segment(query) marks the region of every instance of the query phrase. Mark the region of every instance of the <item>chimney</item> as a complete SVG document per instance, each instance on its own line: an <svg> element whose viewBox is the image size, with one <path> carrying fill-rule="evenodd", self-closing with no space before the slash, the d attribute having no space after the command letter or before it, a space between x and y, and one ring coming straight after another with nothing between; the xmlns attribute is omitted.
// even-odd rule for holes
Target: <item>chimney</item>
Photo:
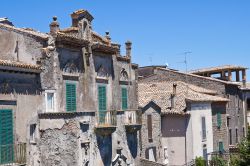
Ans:
<svg viewBox="0 0 250 166"><path fill-rule="evenodd" d="M53 20L50 25L50 33L51 35L55 35L59 30L59 23L57 21L57 17L55 16L54 15Z"/></svg>
<svg viewBox="0 0 250 166"><path fill-rule="evenodd" d="M177 84L175 83L173 83L173 95L176 95L176 90Z"/></svg>
<svg viewBox="0 0 250 166"><path fill-rule="evenodd" d="M175 83L173 83L173 91L171 95L171 108L172 110L175 106L175 102L176 90L177 84Z"/></svg>
<svg viewBox="0 0 250 166"><path fill-rule="evenodd" d="M105 36L106 38L110 43L111 39L109 31L106 31L105 33L106 35Z"/></svg>
<svg viewBox="0 0 250 166"><path fill-rule="evenodd" d="M126 47L126 55L127 57L131 57L131 48L132 44L131 41L128 41L125 43Z"/></svg>
<svg viewBox="0 0 250 166"><path fill-rule="evenodd" d="M79 10L78 10L74 12L71 14L72 22L72 27L78 27L78 23L85 18L85 20L86 18L91 26L91 24L92 20L94 19L92 15L86 10L81 9Z"/></svg>

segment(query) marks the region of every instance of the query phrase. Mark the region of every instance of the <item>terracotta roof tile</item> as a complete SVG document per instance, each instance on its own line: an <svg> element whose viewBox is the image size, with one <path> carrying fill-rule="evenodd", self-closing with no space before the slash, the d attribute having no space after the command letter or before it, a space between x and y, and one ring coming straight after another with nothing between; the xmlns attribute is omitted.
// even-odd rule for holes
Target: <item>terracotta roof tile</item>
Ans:
<svg viewBox="0 0 250 166"><path fill-rule="evenodd" d="M156 104L160 106L162 110L162 114L184 114L183 110L184 111L186 107L186 100L193 101L199 101L203 102L210 101L210 102L217 101L228 101L227 99L220 97L216 96L208 95L211 91L203 88L192 85L187 84L183 82L177 81L179 82L174 82L175 83L177 84L176 91L176 95L174 100L175 104L175 105L172 109L171 106L171 94L173 93L173 82L168 82L152 83L139 83L138 86L139 104L142 108L143 107L149 103L151 101L155 102Z"/></svg>
<svg viewBox="0 0 250 166"><path fill-rule="evenodd" d="M5 24L1 24L0 22L0 28L8 30L11 30L19 33L23 33L23 34L32 36L37 37L41 39L46 40L49 38L49 34L48 36L47 34L36 31L30 28L19 28Z"/></svg>
<svg viewBox="0 0 250 166"><path fill-rule="evenodd" d="M19 68L31 69L36 70L41 70L41 67L38 65L29 64L15 61L4 60L0 60L0 66L16 67Z"/></svg>

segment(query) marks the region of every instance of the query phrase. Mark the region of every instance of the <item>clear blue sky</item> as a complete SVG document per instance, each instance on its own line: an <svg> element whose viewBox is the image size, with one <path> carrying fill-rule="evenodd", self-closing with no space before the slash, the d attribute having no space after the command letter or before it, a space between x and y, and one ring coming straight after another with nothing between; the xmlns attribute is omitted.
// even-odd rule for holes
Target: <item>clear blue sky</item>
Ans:
<svg viewBox="0 0 250 166"><path fill-rule="evenodd" d="M192 69L227 64L235 64L250 67L250 0L145 0L47 0L6 0L0 2L0 17L7 17L18 27L30 27L46 33L49 31L49 25L54 15L58 16L61 28L67 27L71 25L70 13L81 8L86 9L94 16L93 29L104 36L106 30L109 30L113 41L117 42L123 45L125 41L129 39L133 42L133 62L137 63L141 66L155 64L155 65L168 63L171 68L185 70L185 65L179 62L184 61L183 51L191 51L192 53L188 55L188 70ZM250 76L250 72L248 72L248 81Z"/></svg>

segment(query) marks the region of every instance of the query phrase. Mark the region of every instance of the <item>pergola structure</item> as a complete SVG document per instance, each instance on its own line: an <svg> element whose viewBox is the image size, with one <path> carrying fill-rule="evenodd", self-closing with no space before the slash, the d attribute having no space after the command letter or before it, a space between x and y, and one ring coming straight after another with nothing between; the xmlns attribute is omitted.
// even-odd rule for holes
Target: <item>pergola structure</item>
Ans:
<svg viewBox="0 0 250 166"><path fill-rule="evenodd" d="M216 75L219 74L219 77L216 78L227 81L233 81L240 82L242 81L243 83L246 82L246 72L247 68L242 66L228 65L224 65L226 66L222 66L209 68L200 69L191 71L190 73L202 76L211 77L212 75ZM233 77L233 73L235 73L235 80L233 80L232 75ZM241 79L240 77L241 74Z"/></svg>

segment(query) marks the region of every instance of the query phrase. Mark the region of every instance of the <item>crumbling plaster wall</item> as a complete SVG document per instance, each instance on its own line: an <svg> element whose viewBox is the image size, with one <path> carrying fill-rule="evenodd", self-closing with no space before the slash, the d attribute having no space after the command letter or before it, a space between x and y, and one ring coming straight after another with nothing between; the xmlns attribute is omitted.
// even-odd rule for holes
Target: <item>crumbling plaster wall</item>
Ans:
<svg viewBox="0 0 250 166"><path fill-rule="evenodd" d="M116 131L110 136L106 136L96 135L95 130L95 116L85 115L80 113L77 115L66 116L55 118L45 118L39 119L39 135L37 141L38 146L39 144L40 165L78 165L76 166L84 165L87 163L90 165L106 166L107 165L118 165L112 162L117 154L117 149L122 148L122 154L127 158L126 162L122 161L122 166L126 166L128 164L134 164L137 162L139 155L139 151L138 134L136 133L130 134L126 133L125 128L123 122L123 114L117 115L118 123ZM33 154L36 150L33 146L31 151ZM31 165L36 165L37 163L31 160Z"/></svg>
<svg viewBox="0 0 250 166"><path fill-rule="evenodd" d="M40 40L36 38L21 34L18 33L13 31L2 29L0 29L0 58L3 60L21 61L30 64L36 64L37 60L42 57L42 49L46 44L47 43L42 40Z"/></svg>

